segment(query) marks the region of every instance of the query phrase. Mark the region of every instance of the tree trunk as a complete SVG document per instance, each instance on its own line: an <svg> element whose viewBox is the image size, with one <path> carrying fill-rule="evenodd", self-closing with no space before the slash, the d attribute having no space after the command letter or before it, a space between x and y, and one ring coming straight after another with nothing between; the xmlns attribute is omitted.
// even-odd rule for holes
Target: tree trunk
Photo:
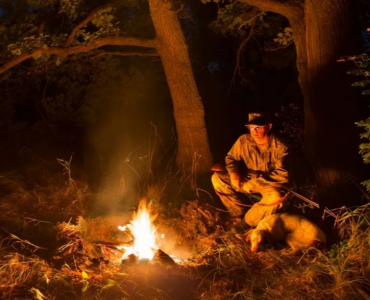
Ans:
<svg viewBox="0 0 370 300"><path fill-rule="evenodd" d="M212 156L209 147L207 133L205 125L204 112L203 106L195 83L186 43L175 11L172 2L168 0L149 0L149 5L156 34L159 44L157 50L162 60L173 103L178 142L177 164L181 167L188 173L205 172L210 170L212 162Z"/></svg>
<svg viewBox="0 0 370 300"><path fill-rule="evenodd" d="M341 56L353 54L353 45L351 33L352 26L351 21L352 14L351 7L351 0L312 0L300 1L292 0L288 1L270 0L239 0L255 6L283 15L290 21L297 53L297 68L299 72L299 81L304 99L305 129L305 151L308 158L314 168L317 182L324 185L331 184L345 173L354 170L354 162L357 152L357 137L354 123L356 119L353 107L353 101L350 96L350 83L346 81L346 70L337 61Z"/></svg>
<svg viewBox="0 0 370 300"><path fill-rule="evenodd" d="M305 144L306 153L314 165L318 182L325 184L330 184L343 175L354 170L356 155L358 151L356 128L354 124L356 118L350 84L346 78L346 69L336 61L343 55L349 55L354 53L354 46L351 20L352 12L350 7L352 0L310 0L305 3L306 42L307 50L308 89L305 93Z"/></svg>

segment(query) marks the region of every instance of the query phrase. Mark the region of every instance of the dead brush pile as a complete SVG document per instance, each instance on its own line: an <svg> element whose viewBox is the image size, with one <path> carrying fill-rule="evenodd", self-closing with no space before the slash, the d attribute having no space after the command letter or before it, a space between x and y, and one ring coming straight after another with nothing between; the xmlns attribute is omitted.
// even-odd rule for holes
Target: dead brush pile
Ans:
<svg viewBox="0 0 370 300"><path fill-rule="evenodd" d="M1 213L0 222L7 223L14 225L26 225L25 223L34 223L38 220L48 220L52 219L56 220L75 216L84 215L87 211L89 202L91 202L92 196L86 184L82 182L72 181L66 181L63 175L50 176L49 174L45 174L44 182L40 183L30 181L20 175L9 173L0 175L0 195L1 199L0 206Z"/></svg>
<svg viewBox="0 0 370 300"><path fill-rule="evenodd" d="M2 257L0 272L0 286L3 298L11 298L17 296L21 292L23 288L37 286L43 281L47 284L52 278L53 274L53 270L47 263L36 256L26 256L12 252Z"/></svg>
<svg viewBox="0 0 370 300"><path fill-rule="evenodd" d="M53 257L53 249L48 247L55 239L56 223L64 219L70 219L86 213L91 196L86 184L66 179L64 174L57 174L52 176L46 171L42 172L41 177L38 169L34 174L32 169L28 174L4 173L0 175L0 224L1 228L0 233L1 242L0 251L0 299L15 299L25 297L29 299L48 299L41 291L47 287L55 289L58 284L72 281L65 274L53 267L53 261L47 261L41 257Z"/></svg>

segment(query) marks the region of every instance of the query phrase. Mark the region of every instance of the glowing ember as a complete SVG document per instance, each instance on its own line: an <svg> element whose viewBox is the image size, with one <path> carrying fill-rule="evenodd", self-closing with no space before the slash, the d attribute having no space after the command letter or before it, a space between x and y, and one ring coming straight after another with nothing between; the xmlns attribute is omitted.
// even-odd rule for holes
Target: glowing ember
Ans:
<svg viewBox="0 0 370 300"><path fill-rule="evenodd" d="M140 259L153 259L155 252L158 248L155 241L156 229L152 222L156 219L156 215L151 215L151 202L147 207L145 200L142 200L139 204L138 211L134 214L131 222L125 226L119 226L119 229L123 231L129 229L134 239L134 246L123 246L119 248L125 249L125 252L121 259L126 259L129 255L133 254Z"/></svg>

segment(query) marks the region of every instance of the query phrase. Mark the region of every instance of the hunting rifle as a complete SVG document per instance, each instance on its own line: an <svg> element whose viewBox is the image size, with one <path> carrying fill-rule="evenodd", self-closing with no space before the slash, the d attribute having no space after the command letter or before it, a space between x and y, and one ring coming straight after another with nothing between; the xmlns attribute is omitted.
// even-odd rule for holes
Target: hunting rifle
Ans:
<svg viewBox="0 0 370 300"><path fill-rule="evenodd" d="M303 196L289 188L282 184L277 183L268 181L265 181L266 184L269 185L276 187L282 188L286 190L298 198L306 202L315 207L320 208L319 204ZM247 174L247 179L256 179L260 177L263 177L264 173L261 171L259 171L248 169Z"/></svg>
<svg viewBox="0 0 370 300"><path fill-rule="evenodd" d="M313 206L317 208L320 208L319 204L296 192L282 184L272 182L268 181L263 182L274 187L282 188L289 192L298 198ZM264 173L265 172L249 169L247 171L247 176L243 178L242 176L241 181L242 182L251 179L256 179L260 177L263 177ZM211 170L215 172L227 172L226 168L221 163L214 165Z"/></svg>

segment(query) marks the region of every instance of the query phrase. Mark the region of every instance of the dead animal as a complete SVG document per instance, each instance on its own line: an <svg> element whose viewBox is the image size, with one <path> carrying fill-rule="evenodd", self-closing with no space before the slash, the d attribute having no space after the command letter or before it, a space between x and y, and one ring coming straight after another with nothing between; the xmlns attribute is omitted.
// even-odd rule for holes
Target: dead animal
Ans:
<svg viewBox="0 0 370 300"><path fill-rule="evenodd" d="M255 253L264 249L264 243L266 242L271 245L277 242L283 241L294 250L298 250L304 248L313 247L321 249L325 246L326 241L326 237L324 233L317 225L300 215L296 215L284 213L282 214L274 214L266 217L260 221L256 228L249 231L245 234L246 241L251 243L251 251Z"/></svg>

